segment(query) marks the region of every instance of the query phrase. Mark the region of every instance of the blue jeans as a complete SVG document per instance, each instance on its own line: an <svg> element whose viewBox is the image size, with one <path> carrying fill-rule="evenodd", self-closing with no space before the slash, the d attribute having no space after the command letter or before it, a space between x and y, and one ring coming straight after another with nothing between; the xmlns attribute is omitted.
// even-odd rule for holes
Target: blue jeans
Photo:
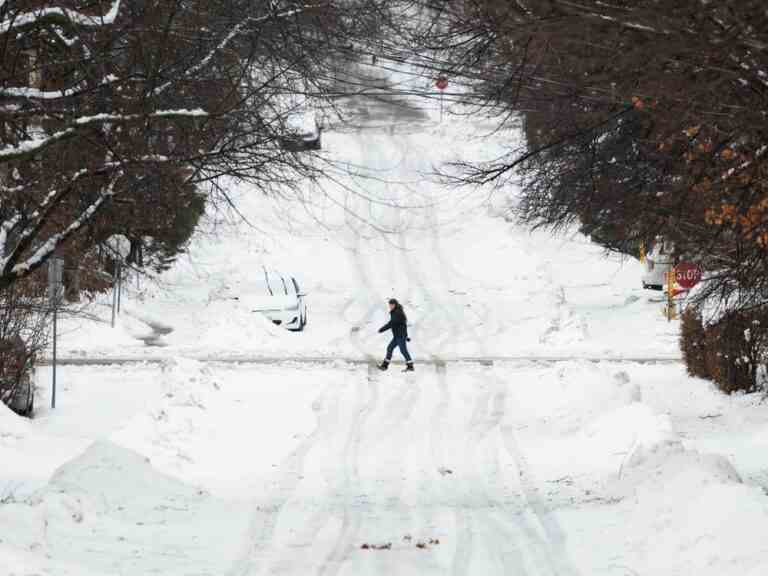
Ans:
<svg viewBox="0 0 768 576"><path fill-rule="evenodd" d="M387 347L386 360L389 361L391 360L394 349L397 347L407 362L411 364L412 360L407 348L407 341L405 337L394 337L388 345Z"/></svg>

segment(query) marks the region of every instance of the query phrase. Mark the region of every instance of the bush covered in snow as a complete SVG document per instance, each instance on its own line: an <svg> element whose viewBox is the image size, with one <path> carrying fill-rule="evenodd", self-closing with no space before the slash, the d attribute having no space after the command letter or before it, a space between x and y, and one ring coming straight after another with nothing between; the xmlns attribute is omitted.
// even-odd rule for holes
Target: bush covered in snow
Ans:
<svg viewBox="0 0 768 576"><path fill-rule="evenodd" d="M745 312L731 311L710 324L705 324L699 311L695 309L689 309L683 314L680 341L681 348L686 366L690 375L713 380L721 391L728 393L739 391L754 391L761 386L761 378L768 359L768 314L762 309Z"/></svg>
<svg viewBox="0 0 768 576"><path fill-rule="evenodd" d="M707 366L706 333L700 314L695 309L688 309L682 315L681 319L680 346L685 364L688 372L691 376L703 378L710 378L710 373Z"/></svg>

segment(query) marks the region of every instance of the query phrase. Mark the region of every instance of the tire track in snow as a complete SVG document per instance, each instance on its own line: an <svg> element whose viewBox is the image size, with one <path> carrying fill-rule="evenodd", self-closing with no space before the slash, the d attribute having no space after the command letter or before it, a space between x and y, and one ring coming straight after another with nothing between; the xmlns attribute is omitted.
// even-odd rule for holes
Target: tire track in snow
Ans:
<svg viewBox="0 0 768 576"><path fill-rule="evenodd" d="M359 284L363 287L368 304L366 312L350 329L349 336L353 346L366 359L371 362L376 362L377 358L365 349L360 333L363 328L369 325L378 312L385 306L386 297L376 288L371 280L372 275L369 258L363 258L362 247L362 238L355 222L351 221L348 212L345 216L345 224L352 230L354 241L352 251L354 268L358 276ZM396 258L392 250L388 250L386 258L390 277L397 277ZM387 233L379 229L375 229L376 234L375 238L382 241L386 244L392 243ZM392 211L398 225L394 227L399 230L400 212L398 207L387 208ZM407 301L411 293L411 285L409 278L404 276L408 282L404 298L400 297L400 301ZM345 309L349 309L357 298L352 296L348 301ZM391 190L388 184L386 190Z"/></svg>
<svg viewBox="0 0 768 576"><path fill-rule="evenodd" d="M500 523L495 520L500 511L506 515L506 502L502 501L499 506L498 496L504 491L498 485L492 493L489 485L492 478L501 476L501 468L499 460L498 438L499 426L504 417L504 399L493 384L488 382L484 374L475 375L478 384L472 390L482 390L475 400L469 425L469 432L466 447L466 461L474 468L483 469L483 480L475 483L469 482L466 488L470 500L478 511L475 515L475 525L482 528L482 533L487 540L486 547L501 566L501 574L528 575L522 553L513 554L521 540L520 535L511 530L508 522ZM530 543L530 536L524 533L522 539L526 545ZM485 457L483 464L474 460L473 456ZM515 547L510 549L510 543L515 543ZM480 450L484 445L486 449L485 453Z"/></svg>
<svg viewBox="0 0 768 576"><path fill-rule="evenodd" d="M443 347L459 330L459 324L440 296L428 287L422 275L423 267L416 264L403 239L404 250L403 254L408 274L422 293L425 303L429 303L429 307L425 312L433 320L439 318L443 327L443 334L427 352L435 364L438 387L441 399L437 406L431 427L433 461L437 470L452 469L441 446L443 435L440 424L450 405L447 364L442 358ZM460 472L447 481L453 484L461 484L462 488L460 492L454 487L452 493L445 501L453 503L452 509L456 526L455 539L455 551L451 566L451 576L463 576L469 574L470 562L478 544L475 540L473 526L477 521L476 516L472 510L461 504L472 492L471 486L465 482L457 482L465 473ZM436 230L434 208L430 208L424 218L435 236ZM466 441L464 448L464 462L468 461L467 456L471 453L473 445L479 438ZM446 285L443 280L442 286Z"/></svg>
<svg viewBox="0 0 768 576"><path fill-rule="evenodd" d="M444 496L438 500L444 502L457 502L455 483L451 477L454 473L445 444L446 432L446 420L451 403L451 396L448 384L447 368L444 362L435 364L436 384L439 396L439 400L435 406L430 423L430 449L433 467L442 477L443 482L440 483L440 490ZM451 575L456 576L467 574L472 551L472 535L469 516L465 507L452 506L456 523L454 556L451 567ZM454 492L453 497L448 496L449 491Z"/></svg>
<svg viewBox="0 0 768 576"><path fill-rule="evenodd" d="M527 504L527 509L531 510L545 537L545 547L541 554L547 561L553 574L560 576L577 576L579 572L570 560L565 545L565 536L564 532L539 494L529 464L519 444L514 430L511 425L507 424L500 427L504 447L513 459L517 467L521 490ZM510 385L501 378L494 368L490 368L495 384L503 390L504 400L503 405L508 405L506 400Z"/></svg>
<svg viewBox="0 0 768 576"><path fill-rule="evenodd" d="M352 424L342 458L344 474L340 481L344 496L341 528L333 548L326 558L320 569L318 574L335 576L341 568L345 560L355 548L361 522L359 506L356 507L350 497L352 489L360 486L358 466L359 454L365 426L378 404L378 390L371 396L374 400L373 404L367 404L358 410ZM346 223L353 232L354 244L352 249L353 263L360 285L364 288L369 304L364 316L350 329L349 337L354 347L371 363L368 367L368 381L371 386L377 385L379 375L378 370L373 364L375 357L368 352L363 344L360 332L364 326L368 325L383 305L384 299L374 285L371 278L369 259L363 256L361 234L348 218ZM397 394L388 404L385 410L387 420L394 426L400 425L409 419L417 404L420 391L419 386L404 386L405 394ZM397 272L396 260L391 250L386 257L391 277ZM391 243L385 232L378 231L378 239ZM346 302L345 310L351 308L357 298L353 297ZM405 301L409 298L411 291L410 280L407 285ZM395 208L394 216L399 220L399 211ZM382 304L377 303L381 298Z"/></svg>
<svg viewBox="0 0 768 576"><path fill-rule="evenodd" d="M476 527L483 525L487 528L485 532L490 534L500 530L502 536L495 537L496 545L491 548L497 551L505 574L526 575L526 571L521 556L501 553L515 537L509 530L494 520L490 514L481 515L465 508L456 508L457 533L456 552L451 570L453 576L458 576L468 574L471 559L480 543L475 541ZM469 436L464 448L465 452L464 462L469 462L476 447L498 428L504 416L503 399L495 391L492 403L490 392L476 399L469 425ZM416 266L409 260L410 270L419 286L433 305L432 309L441 315L445 324L451 327L441 341L440 349L450 335L464 333L471 334L479 352L484 353L486 348L482 336L478 334L477 327L468 323L464 314L452 313L442 299L429 289L421 276L421 267ZM447 267L453 268L445 257L439 240L439 222L434 206L427 214L427 224L431 231L431 253L439 265L437 271L441 286L447 289L448 285L446 271ZM448 372L445 368L440 371L441 387L448 391ZM475 488L464 480L464 494L471 499ZM439 352L433 351L431 355L439 370L440 365L445 366L445 362L441 362ZM491 501L491 497L486 490L483 495L486 502ZM494 466L499 469L497 452ZM488 414L489 401L492 405ZM488 307L483 307L487 314Z"/></svg>
<svg viewBox="0 0 768 576"><path fill-rule="evenodd" d="M352 494L360 487L359 466L359 455L365 424L377 407L379 397L374 370L375 366L369 366L364 389L368 398L364 401L359 400L362 395L358 389L358 402L355 406L355 415L351 424L342 455L342 465L340 483L343 495L342 510L342 523L340 531L332 550L318 570L319 576L335 576L339 571L344 561L356 547L356 540L360 529L361 519L358 504L357 511Z"/></svg>
<svg viewBox="0 0 768 576"><path fill-rule="evenodd" d="M433 439L442 439L443 431L436 428L440 422L434 418L443 417L437 410L445 412L450 405L447 367L441 356L443 346L458 329L458 323L442 301L427 285L422 276L422 268L414 263L412 255L405 250L404 257L409 274L423 294L425 303L429 302L430 306L428 312L432 314L432 319L441 317L444 327L444 334L438 341L437 347L433 347L428 353L435 364L441 400L436 411L437 416L433 417L432 432ZM458 504L465 499L454 487L453 494L445 500L453 503L453 510L456 527L455 536L455 551L451 566L451 576L463 576L469 573L470 562L476 545L473 532L474 514L465 506ZM439 444L435 441L432 448L433 458L437 459L437 470L451 469ZM465 482L461 482L463 495L468 496L472 490ZM468 440L464 447L464 462L471 449ZM463 477L463 471L456 474L456 479ZM426 217L431 218L434 208Z"/></svg>
<svg viewBox="0 0 768 576"><path fill-rule="evenodd" d="M515 462L518 470L520 488L527 504L542 529L546 540L542 542L536 531L527 524L523 514L519 515L519 526L537 559L538 566L548 566L551 574L572 576L577 574L565 551L563 532L548 510L536 491L528 463L519 447L514 430L509 426L502 425L505 415L507 400L507 385L494 368L490 368L492 383L495 389L494 398L495 412L491 420L493 427L498 428L505 448ZM430 215L432 235L432 252L439 264L438 271L442 285L447 286L446 268L450 268L455 273L453 267L445 257L440 241L437 224L437 215L433 208ZM480 353L487 356L487 347L483 338L476 326L468 323L464 315L457 314L458 320L454 320L455 329L471 335ZM508 557L501 557L502 562L505 566L505 573L526 574L520 558L513 558L514 567L506 566ZM458 557L455 566L456 570L461 569L464 559ZM486 323L489 309L485 307ZM508 572L511 567L517 572ZM445 306L441 307L445 314Z"/></svg>
<svg viewBox="0 0 768 576"><path fill-rule="evenodd" d="M535 485L530 467L520 447L514 429L509 425L502 424L507 415L506 410L508 394L508 385L493 366L486 370L496 391L494 395L497 414L493 420L501 435L504 447L515 463L518 472L519 486L527 504L526 509L531 511L537 524L541 527L544 537L543 541L535 529L529 526L523 515L519 515L517 525L525 535L538 561L539 567L548 566L551 574L559 576L574 576L578 573L569 558L564 544L565 540L562 530L539 495ZM471 326L466 328L474 335L478 344L482 346L482 340Z"/></svg>
<svg viewBox="0 0 768 576"><path fill-rule="evenodd" d="M265 552L274 545L274 538L277 525L286 504L294 493L301 479L307 454L312 450L320 439L328 436L328 432L338 417L340 384L333 383L328 385L321 395L312 403L312 410L318 415L316 424L313 430L280 465L277 486L277 492L269 506L263 507L257 506L249 529L247 549L230 570L229 576L249 576L257 574L260 566L259 557L266 556Z"/></svg>
<svg viewBox="0 0 768 576"><path fill-rule="evenodd" d="M375 361L375 357L365 350L361 338L360 331L369 324L375 315L377 309L376 300L376 294L361 254L361 238L359 232L348 219L346 221L353 231L354 243L352 251L354 268L357 274L360 285L364 287L368 303L366 312L350 329L349 334L350 340L355 349L365 358L371 362Z"/></svg>
<svg viewBox="0 0 768 576"><path fill-rule="evenodd" d="M510 523L519 530L531 556L535 559L537 570L546 569L548 574L559 576L574 575L574 571L570 568L566 553L562 545L562 538L554 538L555 533L551 529L548 510L540 505L544 503L538 495L535 485L528 480L531 478L527 461L519 448L513 452L509 450L509 443L512 438L517 446L512 426L503 424L507 415L506 408L508 404L508 387L505 381L496 374L495 368L489 368L491 385L494 389L493 396L494 426L497 430L499 443L496 453L496 462L498 468L498 450L506 450L512 457L517 469L519 491L523 504L518 514L495 514L497 523ZM532 522L525 515L531 512ZM537 531L537 525L542 529Z"/></svg>
<svg viewBox="0 0 768 576"><path fill-rule="evenodd" d="M308 561L300 555L300 550L311 550L322 530L337 516L346 514L345 507L341 511L332 503L333 491L343 485L345 477L326 478L327 490L323 497L323 504L319 509L307 517L301 519L301 525L293 530L296 534L284 553L271 565L268 574L294 574L301 573L299 567L303 559L307 565L313 563L311 556ZM368 386L368 393L366 406L369 413L366 419L375 411L379 401L379 386L373 366L368 366L365 372L365 380ZM319 566L318 571L326 570L327 559ZM356 406L356 416L359 416L359 402ZM354 369L355 375L361 374L361 370ZM340 461L345 462L345 456L343 452ZM345 446L350 442L348 436Z"/></svg>
<svg viewBox="0 0 768 576"><path fill-rule="evenodd" d="M445 269L450 266L450 272L454 277L458 275L453 266L449 264L444 255L440 241L439 230L439 217L435 208L432 208L428 214L428 223L431 232L430 237L431 252L435 257L438 264L437 270L441 288L447 292L449 287L448 276ZM440 304L453 327L453 334L458 335L460 333L460 323L454 318L455 314L451 314L447 310L445 304L441 302ZM464 314L456 314L464 320Z"/></svg>

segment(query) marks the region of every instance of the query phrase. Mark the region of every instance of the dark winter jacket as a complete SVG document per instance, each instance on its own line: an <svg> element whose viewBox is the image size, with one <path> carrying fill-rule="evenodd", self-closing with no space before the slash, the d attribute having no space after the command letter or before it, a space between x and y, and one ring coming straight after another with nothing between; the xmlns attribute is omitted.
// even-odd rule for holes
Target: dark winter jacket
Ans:
<svg viewBox="0 0 768 576"><path fill-rule="evenodd" d="M390 321L378 330L381 333L391 329L394 337L397 338L408 338L407 319L402 307L397 307L390 312Z"/></svg>

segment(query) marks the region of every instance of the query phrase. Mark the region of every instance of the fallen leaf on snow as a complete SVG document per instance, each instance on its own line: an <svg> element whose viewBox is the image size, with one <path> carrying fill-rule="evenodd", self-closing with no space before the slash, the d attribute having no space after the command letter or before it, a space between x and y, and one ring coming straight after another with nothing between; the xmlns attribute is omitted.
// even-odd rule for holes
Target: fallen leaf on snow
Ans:
<svg viewBox="0 0 768 576"><path fill-rule="evenodd" d="M391 550L392 546L391 542L383 544L371 544L365 543L361 545L361 549L366 550Z"/></svg>

